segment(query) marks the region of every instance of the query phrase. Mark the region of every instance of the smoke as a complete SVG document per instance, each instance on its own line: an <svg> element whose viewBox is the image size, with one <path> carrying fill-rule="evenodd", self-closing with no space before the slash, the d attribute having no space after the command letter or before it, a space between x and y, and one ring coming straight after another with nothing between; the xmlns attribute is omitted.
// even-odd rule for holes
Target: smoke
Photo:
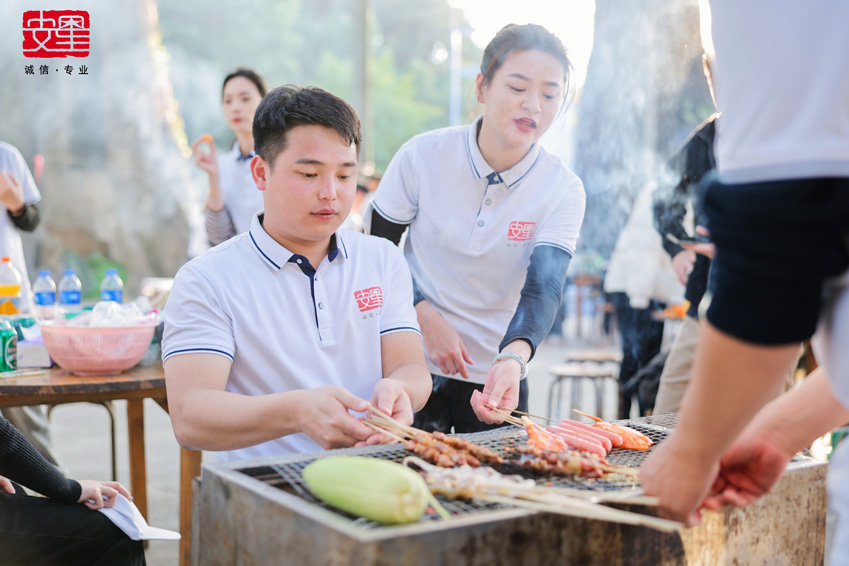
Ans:
<svg viewBox="0 0 849 566"><path fill-rule="evenodd" d="M663 190L670 190L678 180L668 165L669 160L692 128L714 111L701 69L698 6L696 0L670 2L660 0L626 3L610 0L597 0L594 44L586 81L581 96L575 150L575 170L584 182L587 193L587 209L580 246L583 251L593 250L608 257L639 192L649 183L656 184Z"/></svg>
<svg viewBox="0 0 849 566"><path fill-rule="evenodd" d="M91 23L90 56L86 58L28 59L22 54L22 13L30 9L67 10L67 2L45 1L35 8L28 2L17 0L1 4L0 23L7 32L0 39L3 55L0 66L4 82L0 95L5 117L0 124L0 138L17 146L32 165L33 154L44 154L45 165L42 183L42 223L28 240L26 253L30 267L47 267L55 272L65 267L76 267L91 256L103 256L124 266L129 274L128 288L132 293L139 278L148 275L173 275L185 259L188 236L188 210L197 204L190 201L189 162L180 152L185 150L185 136L164 66L167 62L158 46L155 4L149 0L114 2L107 0L77 0L72 9L89 11ZM96 284L102 273L82 273L84 291ZM35 65L35 75L25 74L25 65ZM45 76L38 71L43 63L49 68ZM79 74L80 65L87 66L88 75ZM65 65L73 66L71 75L64 71Z"/></svg>

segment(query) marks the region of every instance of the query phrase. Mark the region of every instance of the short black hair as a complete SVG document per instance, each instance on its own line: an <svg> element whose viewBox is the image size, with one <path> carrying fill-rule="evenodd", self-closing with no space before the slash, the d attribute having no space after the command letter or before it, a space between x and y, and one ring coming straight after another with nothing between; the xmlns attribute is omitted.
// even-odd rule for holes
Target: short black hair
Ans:
<svg viewBox="0 0 849 566"><path fill-rule="evenodd" d="M235 78L240 77L244 78L252 82L257 88L261 97L265 96L267 92L267 88L263 79L260 75L251 69L241 67L226 76L222 84L222 99L224 89L229 81Z"/></svg>
<svg viewBox="0 0 849 566"><path fill-rule="evenodd" d="M355 145L358 157L361 143L361 125L355 111L347 102L320 88L286 85L272 90L260 103L254 115L253 125L254 149L272 167L275 158L285 149L287 133L296 127L307 125L318 125L334 129L350 145Z"/></svg>

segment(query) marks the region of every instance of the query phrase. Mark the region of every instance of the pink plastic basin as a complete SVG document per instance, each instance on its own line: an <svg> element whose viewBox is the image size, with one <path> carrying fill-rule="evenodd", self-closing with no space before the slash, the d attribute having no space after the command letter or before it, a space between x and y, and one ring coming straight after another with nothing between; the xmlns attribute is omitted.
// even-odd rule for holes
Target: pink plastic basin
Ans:
<svg viewBox="0 0 849 566"><path fill-rule="evenodd" d="M136 365L142 358L150 345L155 329L154 325L106 328L66 327L59 323L42 324L42 334L46 348L52 359L63 369L78 375L115 375Z"/></svg>

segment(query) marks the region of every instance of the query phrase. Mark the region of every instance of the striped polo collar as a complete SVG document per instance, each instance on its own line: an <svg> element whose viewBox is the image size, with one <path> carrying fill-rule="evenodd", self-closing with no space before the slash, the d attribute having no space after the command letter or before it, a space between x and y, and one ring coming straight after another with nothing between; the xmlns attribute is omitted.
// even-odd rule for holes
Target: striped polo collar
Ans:
<svg viewBox="0 0 849 566"><path fill-rule="evenodd" d="M514 187L532 170L540 158L541 152L539 143L534 143L524 157L510 169L502 172L495 172L482 155L476 140L482 117L480 115L471 125L468 130L466 140L468 153L473 171L478 179L489 178L491 183L504 182L508 188Z"/></svg>
<svg viewBox="0 0 849 566"><path fill-rule="evenodd" d="M252 220L248 236L257 254L271 267L278 270L298 254L293 253L273 239L265 230L261 223L265 213L259 212ZM348 248L341 233L337 232L331 235L328 256L329 261L348 258Z"/></svg>
<svg viewBox="0 0 849 566"><path fill-rule="evenodd" d="M252 159L256 154L253 150L247 155L242 154L238 144L238 140L234 141L234 142L230 152L232 156L236 162L248 161Z"/></svg>

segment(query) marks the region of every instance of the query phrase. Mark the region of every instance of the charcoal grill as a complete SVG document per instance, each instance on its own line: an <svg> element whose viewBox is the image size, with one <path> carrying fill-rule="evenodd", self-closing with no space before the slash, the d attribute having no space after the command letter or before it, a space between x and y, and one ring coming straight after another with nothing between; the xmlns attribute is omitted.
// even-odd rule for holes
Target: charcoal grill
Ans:
<svg viewBox="0 0 849 566"><path fill-rule="evenodd" d="M324 452L225 464L205 465L196 518L200 518L194 545L196 564L322 564L334 565L535 564L733 564L821 564L824 550L825 514L825 465L802 457L793 462L774 492L747 509L708 514L702 525L679 534L662 533L644 528L535 512L500 504L437 496L452 518L445 521L429 510L417 524L386 526L341 512L316 499L303 481L301 471ZM498 471L526 475L542 485L609 492L637 487L632 479L601 479L536 474L510 463ZM515 427L463 436L510 459L512 448L526 442L526 433ZM671 414L621 422L649 436L657 446L674 428L677 415ZM399 444L334 451L339 455L365 455L399 462L411 453ZM650 452L613 449L606 459L614 465L639 466ZM629 510L652 514L651 509L629 506Z"/></svg>

